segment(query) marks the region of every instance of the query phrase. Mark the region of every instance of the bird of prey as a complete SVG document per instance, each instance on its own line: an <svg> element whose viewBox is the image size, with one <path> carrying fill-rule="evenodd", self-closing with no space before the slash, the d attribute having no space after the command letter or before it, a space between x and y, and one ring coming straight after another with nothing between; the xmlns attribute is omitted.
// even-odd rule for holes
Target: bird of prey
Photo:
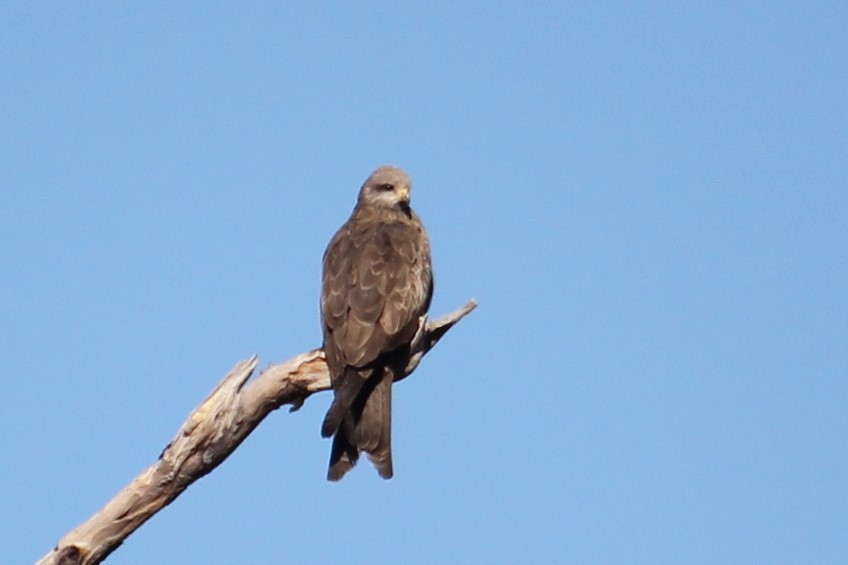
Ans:
<svg viewBox="0 0 848 565"><path fill-rule="evenodd" d="M417 331L420 317L427 313L432 297L433 283L429 241L423 225L410 207L410 177L398 167L384 166L373 172L361 187L353 213L332 238L324 254L320 307L324 350L334 393L334 399L324 419L321 432L323 437L334 436L327 479L338 482L356 463L361 451L365 451L381 478L388 479L393 476L391 441L391 390L393 381L401 378L409 356L410 343Z"/></svg>

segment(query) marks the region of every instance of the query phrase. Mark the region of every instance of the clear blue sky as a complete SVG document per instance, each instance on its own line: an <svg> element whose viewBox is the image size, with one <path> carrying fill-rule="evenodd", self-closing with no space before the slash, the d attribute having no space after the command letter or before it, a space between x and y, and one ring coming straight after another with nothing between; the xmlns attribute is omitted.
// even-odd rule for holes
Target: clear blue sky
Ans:
<svg viewBox="0 0 848 565"><path fill-rule="evenodd" d="M455 329L395 391L395 479L385 483L364 463L338 485L324 481L330 444L318 435L329 394L314 396L299 413L274 412L229 460L139 530L110 559L109 564L324 562L367 563L847 563L848 551L848 8L844 2L490 3L327 4L285 9L280 3L208 4L4 3L0 10L0 347L3 366L0 419L1 561L31 563L151 463L187 415L236 362L257 352L265 365L320 345L317 298L323 247L352 209L359 184L380 163L402 165L414 178L413 204L431 232L437 281L433 314L443 314L475 296L482 306Z"/></svg>

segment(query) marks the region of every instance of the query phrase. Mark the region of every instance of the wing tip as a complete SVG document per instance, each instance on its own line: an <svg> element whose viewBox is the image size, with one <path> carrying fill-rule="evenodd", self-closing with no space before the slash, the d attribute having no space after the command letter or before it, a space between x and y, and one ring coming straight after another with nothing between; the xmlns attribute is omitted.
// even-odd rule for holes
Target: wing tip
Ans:
<svg viewBox="0 0 848 565"><path fill-rule="evenodd" d="M332 446L329 466L327 474L327 480L333 482L339 482L356 464L359 457L359 450L353 445L349 441L343 429L338 429L334 437Z"/></svg>
<svg viewBox="0 0 848 565"><path fill-rule="evenodd" d="M347 409L344 405L335 398L327 412L322 423L321 434L323 438L328 438L336 434L340 427L346 413Z"/></svg>

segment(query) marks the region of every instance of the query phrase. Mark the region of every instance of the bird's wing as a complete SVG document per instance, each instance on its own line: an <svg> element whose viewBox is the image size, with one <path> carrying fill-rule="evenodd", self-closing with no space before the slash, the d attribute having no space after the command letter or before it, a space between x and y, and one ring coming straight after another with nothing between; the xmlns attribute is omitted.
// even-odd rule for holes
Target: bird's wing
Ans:
<svg viewBox="0 0 848 565"><path fill-rule="evenodd" d="M363 367L377 359L381 354L392 350L409 341L417 328L417 318L426 311L432 291L429 250L420 224L403 222L387 223L359 220L355 217L333 237L324 258L324 272L322 284L322 316L325 332L325 348L331 349L339 365Z"/></svg>

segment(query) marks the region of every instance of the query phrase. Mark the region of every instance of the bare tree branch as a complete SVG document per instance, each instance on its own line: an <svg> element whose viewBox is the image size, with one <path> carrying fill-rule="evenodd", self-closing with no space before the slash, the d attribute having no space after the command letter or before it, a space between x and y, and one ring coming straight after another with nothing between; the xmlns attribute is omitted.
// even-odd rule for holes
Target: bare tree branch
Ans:
<svg viewBox="0 0 848 565"><path fill-rule="evenodd" d="M269 413L285 404L291 404L294 411L311 395L331 388L323 351L315 349L283 363L271 365L256 378L250 381L258 362L256 355L238 363L213 391L190 415L155 463L136 478L88 520L64 536L55 548L42 558L36 565L93 565L101 562L146 521L176 498L191 484L213 470L229 456ZM410 359L404 377L414 371L423 357L449 329L478 305L472 300L461 308L435 321L429 321L423 316L412 345Z"/></svg>

